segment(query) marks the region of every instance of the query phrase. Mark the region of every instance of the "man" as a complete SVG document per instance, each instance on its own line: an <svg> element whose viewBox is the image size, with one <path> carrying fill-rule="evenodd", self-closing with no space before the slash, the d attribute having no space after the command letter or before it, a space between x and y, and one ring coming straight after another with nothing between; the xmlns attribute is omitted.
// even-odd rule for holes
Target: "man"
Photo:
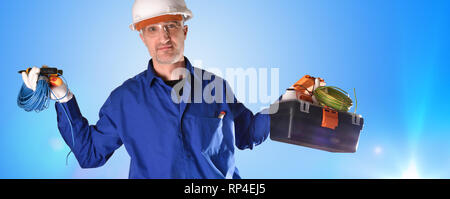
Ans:
<svg viewBox="0 0 450 199"><path fill-rule="evenodd" d="M236 99L228 100L231 93L228 88L218 86L211 90L215 100L195 99L198 95L195 88L200 87L202 93L211 82L221 82L227 85L224 80L212 74L194 67L184 55L184 44L189 28L183 23L192 17L191 11L187 9L184 0L136 0L133 6L133 22L131 28L138 31L152 58L148 64L148 69L126 81L112 92L100 110L98 122L94 125L89 125L88 121L82 116L75 97L70 91L66 94L66 84L52 89L57 98L62 98L56 104L58 127L65 141L69 145L82 168L92 168L102 166L108 160L115 150L123 144L131 158L129 178L240 178L234 159L234 145L241 149L252 148L266 139L269 133L269 115L259 113L255 115ZM39 68L34 68L30 74L39 74Z"/></svg>

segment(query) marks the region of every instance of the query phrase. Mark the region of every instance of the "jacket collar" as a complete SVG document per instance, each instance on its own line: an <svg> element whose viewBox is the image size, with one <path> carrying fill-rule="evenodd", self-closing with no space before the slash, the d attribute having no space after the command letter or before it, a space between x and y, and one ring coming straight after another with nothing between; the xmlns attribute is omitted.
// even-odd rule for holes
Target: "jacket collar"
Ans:
<svg viewBox="0 0 450 199"><path fill-rule="evenodd" d="M164 81L158 76L157 76L153 66L153 62L151 58L150 61L148 63L147 75L147 79L151 87L153 84L153 82L157 79L161 79L159 80ZM194 73L194 71L193 67L190 62L187 58L188 57L184 57L185 63L185 67L190 73L190 75L194 75L194 76L197 80L198 78L197 74Z"/></svg>

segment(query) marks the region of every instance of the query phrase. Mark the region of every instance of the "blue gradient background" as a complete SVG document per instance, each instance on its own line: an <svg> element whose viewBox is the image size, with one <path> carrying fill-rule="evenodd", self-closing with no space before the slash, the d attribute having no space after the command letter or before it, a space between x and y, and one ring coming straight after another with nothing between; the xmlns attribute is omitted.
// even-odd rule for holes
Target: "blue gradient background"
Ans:
<svg viewBox="0 0 450 199"><path fill-rule="evenodd" d="M202 60L204 67L276 67L280 68L280 93L305 74L322 77L330 85L338 86L348 91L356 88L358 100L358 113L362 114L366 122L360 138L358 151L353 154L337 154L268 140L253 150L236 151L237 164L243 178L450 178L450 104L449 100L450 14L450 1L386 1L355 1L347 0L285 1L229 0L225 1L187 0L188 7L194 12L194 19L188 22L189 31L186 43L185 55L192 60ZM128 178L129 158L123 146L115 153L105 166L94 169L81 169L72 154L69 159L69 164L65 166L65 157L70 150L59 135L53 101L48 110L40 113L29 113L17 107L16 100L23 79L16 72L27 67L45 64L62 68L71 89L76 95L83 115L94 125L98 119L98 111L111 91L124 81L145 70L149 54L136 33L129 30L132 1L88 0L68 1L45 0L35 1L16 0L12 1L1 1L0 12L1 64L3 69L0 123L0 178ZM249 108L256 112L261 104L248 104Z"/></svg>

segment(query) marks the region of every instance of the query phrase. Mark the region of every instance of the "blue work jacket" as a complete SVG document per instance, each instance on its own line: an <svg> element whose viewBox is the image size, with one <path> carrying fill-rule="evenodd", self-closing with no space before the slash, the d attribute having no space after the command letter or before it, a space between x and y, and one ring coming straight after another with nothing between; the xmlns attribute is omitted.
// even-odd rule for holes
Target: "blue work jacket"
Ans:
<svg viewBox="0 0 450 199"><path fill-rule="evenodd" d="M195 87L204 89L209 85L212 94L227 92L226 86L221 89L212 87L210 83L214 80L222 81L227 85L226 81L206 71L193 67L187 58L185 59L187 75L184 80L191 79L191 81L183 81L181 96L174 95L175 91L157 76L153 68L152 59L148 64L148 69L129 79L113 91L99 111L99 119L95 125L90 125L86 118L82 116L75 96L66 103L55 103L57 115L58 127L63 138L71 149L82 168L94 168L104 165L113 153L117 149L123 144L131 159L129 178L241 178L235 163L234 152L235 146L240 149L251 149L265 140L269 136L270 120L269 115L260 113L254 114L236 99L232 101L218 100L212 102L204 97L194 100L193 92ZM221 95L215 95L215 97L229 97L231 92ZM206 75L212 78L200 78ZM74 132L72 139L71 126Z"/></svg>

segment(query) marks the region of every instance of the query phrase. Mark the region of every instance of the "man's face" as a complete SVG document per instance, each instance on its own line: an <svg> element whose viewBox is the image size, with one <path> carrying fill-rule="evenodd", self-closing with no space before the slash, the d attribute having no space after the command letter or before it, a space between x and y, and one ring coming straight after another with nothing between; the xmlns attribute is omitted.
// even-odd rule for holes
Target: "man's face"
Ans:
<svg viewBox="0 0 450 199"><path fill-rule="evenodd" d="M184 42L186 38L188 27L183 25L182 21L170 21L168 22L163 22L149 25L143 28L142 28L140 36L142 40L147 47L151 56L154 60L160 64L171 64L175 63L179 61L183 58L184 46Z"/></svg>

